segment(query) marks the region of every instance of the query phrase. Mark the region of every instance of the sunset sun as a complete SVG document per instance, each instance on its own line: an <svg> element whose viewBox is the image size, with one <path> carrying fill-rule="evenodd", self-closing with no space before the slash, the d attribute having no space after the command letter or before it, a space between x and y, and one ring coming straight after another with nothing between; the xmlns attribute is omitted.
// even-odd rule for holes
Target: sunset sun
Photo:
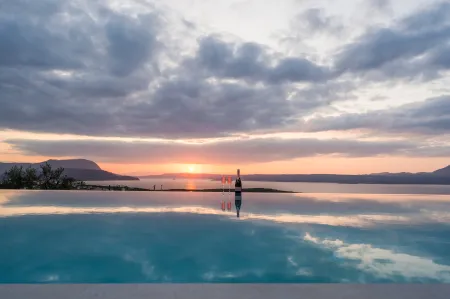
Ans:
<svg viewBox="0 0 450 299"><path fill-rule="evenodd" d="M191 165L191 166L188 167L188 171L189 173L193 173L195 171L195 167Z"/></svg>

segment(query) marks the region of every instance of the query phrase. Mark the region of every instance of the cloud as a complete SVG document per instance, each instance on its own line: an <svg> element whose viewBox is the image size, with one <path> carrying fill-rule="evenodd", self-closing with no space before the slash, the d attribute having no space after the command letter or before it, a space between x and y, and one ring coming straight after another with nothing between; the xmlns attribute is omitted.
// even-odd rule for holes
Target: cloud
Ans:
<svg viewBox="0 0 450 299"><path fill-rule="evenodd" d="M228 136L239 133L273 132L295 127L301 118L328 107L331 103L353 97L352 91L360 87L353 77L376 73L378 79L424 76L428 78L436 77L450 66L446 41L450 36L447 14L450 6L443 4L403 19L393 28L376 28L346 45L335 59L336 66L321 65L303 56L287 56L261 44L230 39L209 32L203 35L198 27L181 18L172 18L169 11L143 1L131 0L118 7L114 1L92 1L78 0L68 1L44 0L37 2L5 0L2 4L0 21L0 129L98 136L180 138L215 137ZM316 8L303 13L304 26L311 32L338 31L340 22Z"/></svg>
<svg viewBox="0 0 450 299"><path fill-rule="evenodd" d="M443 2L415 13L401 20L391 27L372 28L353 42L344 46L336 58L336 69L338 73L350 72L365 77L380 80L386 80L397 78L410 80L415 79L431 80L442 75L441 71L447 71L449 66L447 56L443 57L450 41L450 4Z"/></svg>
<svg viewBox="0 0 450 299"><path fill-rule="evenodd" d="M115 75L128 74L144 64L157 50L156 32L159 26L157 22L158 16L149 12L144 12L134 17L113 11L104 1L96 1L88 4L81 0L67 1L43 0L39 4L21 0L17 1L8 0L3 3L0 15L0 36L3 42L0 52L0 67L25 68L29 71L61 70L72 71L110 71Z"/></svg>
<svg viewBox="0 0 450 299"><path fill-rule="evenodd" d="M323 9L315 8L311 8L304 11L297 15L293 22L292 26L298 30L302 30L307 34L324 34L339 35L344 30L343 25L340 20L336 17L327 15Z"/></svg>
<svg viewBox="0 0 450 299"><path fill-rule="evenodd" d="M40 4L18 1L6 1L0 13L0 38L7 43L0 50L0 128L39 132L64 133L97 136L135 136L173 138L208 137L226 136L235 133L280 128L290 125L302 115L322 104L313 100L301 99L289 101L289 94L294 88L284 83L301 81L310 82L325 80L328 71L305 59L278 57L262 45L251 43L230 43L212 36L200 37L197 50L186 56L175 57L173 51L182 45L183 37L174 35L194 30L181 18L178 25L172 24L167 11L149 6L142 7L139 1L128 1L126 8L117 9L111 1L66 1L44 0ZM269 84L255 84L258 80Z"/></svg>
<svg viewBox="0 0 450 299"><path fill-rule="evenodd" d="M317 82L326 81L330 76L330 72L326 67L320 66L306 59L298 57L282 57L277 59L278 55L272 54L262 45L251 43L227 42L216 36L210 35L199 40L199 48L194 58L186 61L186 65L190 70L199 71L206 70L206 76L239 79L247 80L251 82L257 82L259 81L271 84L277 84L285 82Z"/></svg>
<svg viewBox="0 0 450 299"><path fill-rule="evenodd" d="M45 132L89 134L90 130L94 131L99 130L100 123L113 124L112 113L113 107L123 101L125 96L147 89L148 83L155 71L154 66L160 46L156 38L162 25L159 16L151 10L143 10L133 17L113 10L105 1L66 1L44 0L38 3L26 1L8 1L2 4L0 15L0 38L3 42L0 51L0 127L5 128Z"/></svg>
<svg viewBox="0 0 450 299"><path fill-rule="evenodd" d="M335 155L347 157L364 157L382 155L408 155L419 146L407 141L375 141L371 142L333 139L328 140L310 139L305 138L299 139L264 138L250 139L228 140L198 144L174 142L148 141L125 142L113 141L91 140L38 140L16 139L7 140L4 142L10 145L16 150L26 155L38 155L56 157L84 157L104 162L116 162L127 161L127 163L168 163L231 164L237 161L245 161L245 163L259 163L288 160L298 158L322 155Z"/></svg>
<svg viewBox="0 0 450 299"><path fill-rule="evenodd" d="M317 84L335 80L346 74L347 81L356 76L370 80L386 81L394 79L419 80L431 80L443 76L450 66L450 60L447 55L450 45L450 4L443 2L434 4L394 22L390 27L371 27L356 39L348 42L335 53L330 53L329 61L334 61L333 65L320 65L304 56L288 57L274 53L262 45L242 42L230 42L217 35L210 35L200 39L198 51L193 58L186 60L187 69L202 72L205 76L238 79L250 82L262 82L268 84L293 83L305 82ZM283 41L289 41L304 46L312 36L319 34L327 34L338 37L345 29L338 17L330 16L322 9L312 8L302 12L292 21L290 34L284 34ZM388 10L391 2L376 0L370 4L380 10Z"/></svg>
<svg viewBox="0 0 450 299"><path fill-rule="evenodd" d="M285 100L287 94L281 87L250 87L244 84L234 83L216 83L192 79L181 79L164 82L152 96L152 101L144 104L130 105L129 110L121 112L120 120L127 118L128 128L135 132L157 136L171 136L184 137L188 136L201 137L208 137L226 135L237 132L252 131L282 126L293 123L292 117L296 107L291 103Z"/></svg>
<svg viewBox="0 0 450 299"><path fill-rule="evenodd" d="M432 98L422 102L408 104L386 110L381 110L364 113L359 113L343 114L339 116L331 117L317 117L312 119L305 123L304 128L308 132L331 131L337 131L361 129L379 132L395 134L407 134L434 135L447 134L450 130L450 96L440 96L442 97Z"/></svg>
<svg viewBox="0 0 450 299"><path fill-rule="evenodd" d="M369 244L348 244L339 239L333 240L319 239L306 232L304 240L333 251L338 258L359 261L357 268L364 271L375 274L380 277L387 278L392 278L400 274L404 278L411 280L418 278L429 278L445 282L450 282L450 266L443 264L436 263L432 260L428 258L404 253L397 252L387 249L377 248Z"/></svg>
<svg viewBox="0 0 450 299"><path fill-rule="evenodd" d="M328 10L324 8L318 8L314 7L302 11L296 14L290 21L286 30L280 30L274 34L274 38L278 40L280 44L284 46L285 52L295 57L304 57L314 61L325 61L329 66L327 79L333 79L335 75L330 68L334 52L334 48L345 40L345 36L350 28L345 26L343 20L340 16L330 15Z"/></svg>
<svg viewBox="0 0 450 299"><path fill-rule="evenodd" d="M371 6L381 12L391 12L392 8L391 0L370 0L370 2Z"/></svg>
<svg viewBox="0 0 450 299"><path fill-rule="evenodd" d="M107 49L111 61L110 66L111 72L117 76L128 76L137 69L146 65L157 50L158 48L158 43L156 38L157 16L151 14L147 14L143 16L140 16L135 20L122 16L113 16L108 22L105 27L105 32L107 39Z"/></svg>

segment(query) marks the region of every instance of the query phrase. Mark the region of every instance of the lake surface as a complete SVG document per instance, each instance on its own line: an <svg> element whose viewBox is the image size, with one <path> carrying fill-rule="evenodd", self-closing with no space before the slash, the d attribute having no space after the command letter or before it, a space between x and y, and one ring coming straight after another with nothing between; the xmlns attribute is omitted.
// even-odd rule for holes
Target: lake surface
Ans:
<svg viewBox="0 0 450 299"><path fill-rule="evenodd" d="M217 193L163 192L54 191L0 191L0 283L134 283L157 282L266 282L344 283L413 282L417 283L450 282L450 197L439 195L296 194L243 194L240 219L236 217L234 196ZM232 211L222 211L221 206L222 201L232 203Z"/></svg>
<svg viewBox="0 0 450 299"><path fill-rule="evenodd" d="M282 182L243 181L244 188L256 188L261 187L270 188L287 191L310 193L342 193L365 194L443 194L450 195L450 185L393 185L371 184L347 184L325 183ZM88 184L107 185L125 185L131 187L135 187L151 189L155 186L156 190L165 189L187 189L189 190L222 188L221 182L217 181L197 179L143 179L139 181L95 181L87 182ZM234 188L234 181L231 187ZM225 189L228 190L228 185Z"/></svg>

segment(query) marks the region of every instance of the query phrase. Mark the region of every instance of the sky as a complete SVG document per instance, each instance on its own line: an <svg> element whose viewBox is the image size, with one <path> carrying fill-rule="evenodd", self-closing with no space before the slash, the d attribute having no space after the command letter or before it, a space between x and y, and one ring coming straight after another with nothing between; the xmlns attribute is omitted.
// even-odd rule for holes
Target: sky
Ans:
<svg viewBox="0 0 450 299"><path fill-rule="evenodd" d="M97 162L103 169L117 173L138 175L171 172L234 172L239 167L242 173L335 173L348 174L432 171L450 164L450 2L434 0L277 0L38 0L2 0L0 15L0 162L39 162L49 159L87 158Z"/></svg>

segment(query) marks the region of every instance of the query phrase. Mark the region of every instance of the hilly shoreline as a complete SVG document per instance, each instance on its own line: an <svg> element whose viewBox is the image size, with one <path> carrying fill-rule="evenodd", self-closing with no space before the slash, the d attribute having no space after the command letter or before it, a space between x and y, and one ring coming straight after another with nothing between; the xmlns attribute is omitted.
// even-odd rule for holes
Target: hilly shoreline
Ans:
<svg viewBox="0 0 450 299"><path fill-rule="evenodd" d="M326 174L255 174L241 175L242 179L248 181L287 182L299 182L322 183L355 184L391 184L406 185L410 184L425 185L450 185L450 165L432 172L410 173L389 173L354 175ZM222 175L218 174L200 174L178 173L169 173L165 174L159 175L140 176L141 179L151 178L155 179L160 178L168 179L172 178L177 179L184 179L188 178L195 179L207 179L219 181L221 180Z"/></svg>
<svg viewBox="0 0 450 299"><path fill-rule="evenodd" d="M139 178L131 176L121 175L106 171L100 168L98 164L92 161L84 159L79 159L59 160L52 159L37 163L0 163L0 178L4 172L15 166L26 168L30 167L39 169L41 164L48 163L55 169L60 167L64 168L64 174L77 180L84 181L122 181L139 180Z"/></svg>
<svg viewBox="0 0 450 299"><path fill-rule="evenodd" d="M404 172L400 173L380 173L356 175L324 174L254 174L242 175L243 180L249 181L276 182L299 182L322 183L353 184L395 184L406 185L410 184L425 185L450 185L450 165L432 172L408 173ZM106 171L100 168L98 164L93 161L84 159L78 159L60 160L53 159L39 163L0 163L0 176L7 170L14 166L31 167L38 169L41 164L48 162L53 168L64 167L64 174L77 180L86 181L137 181L141 179L204 179L220 181L222 176L221 174L169 173L159 175L135 176L121 175Z"/></svg>

